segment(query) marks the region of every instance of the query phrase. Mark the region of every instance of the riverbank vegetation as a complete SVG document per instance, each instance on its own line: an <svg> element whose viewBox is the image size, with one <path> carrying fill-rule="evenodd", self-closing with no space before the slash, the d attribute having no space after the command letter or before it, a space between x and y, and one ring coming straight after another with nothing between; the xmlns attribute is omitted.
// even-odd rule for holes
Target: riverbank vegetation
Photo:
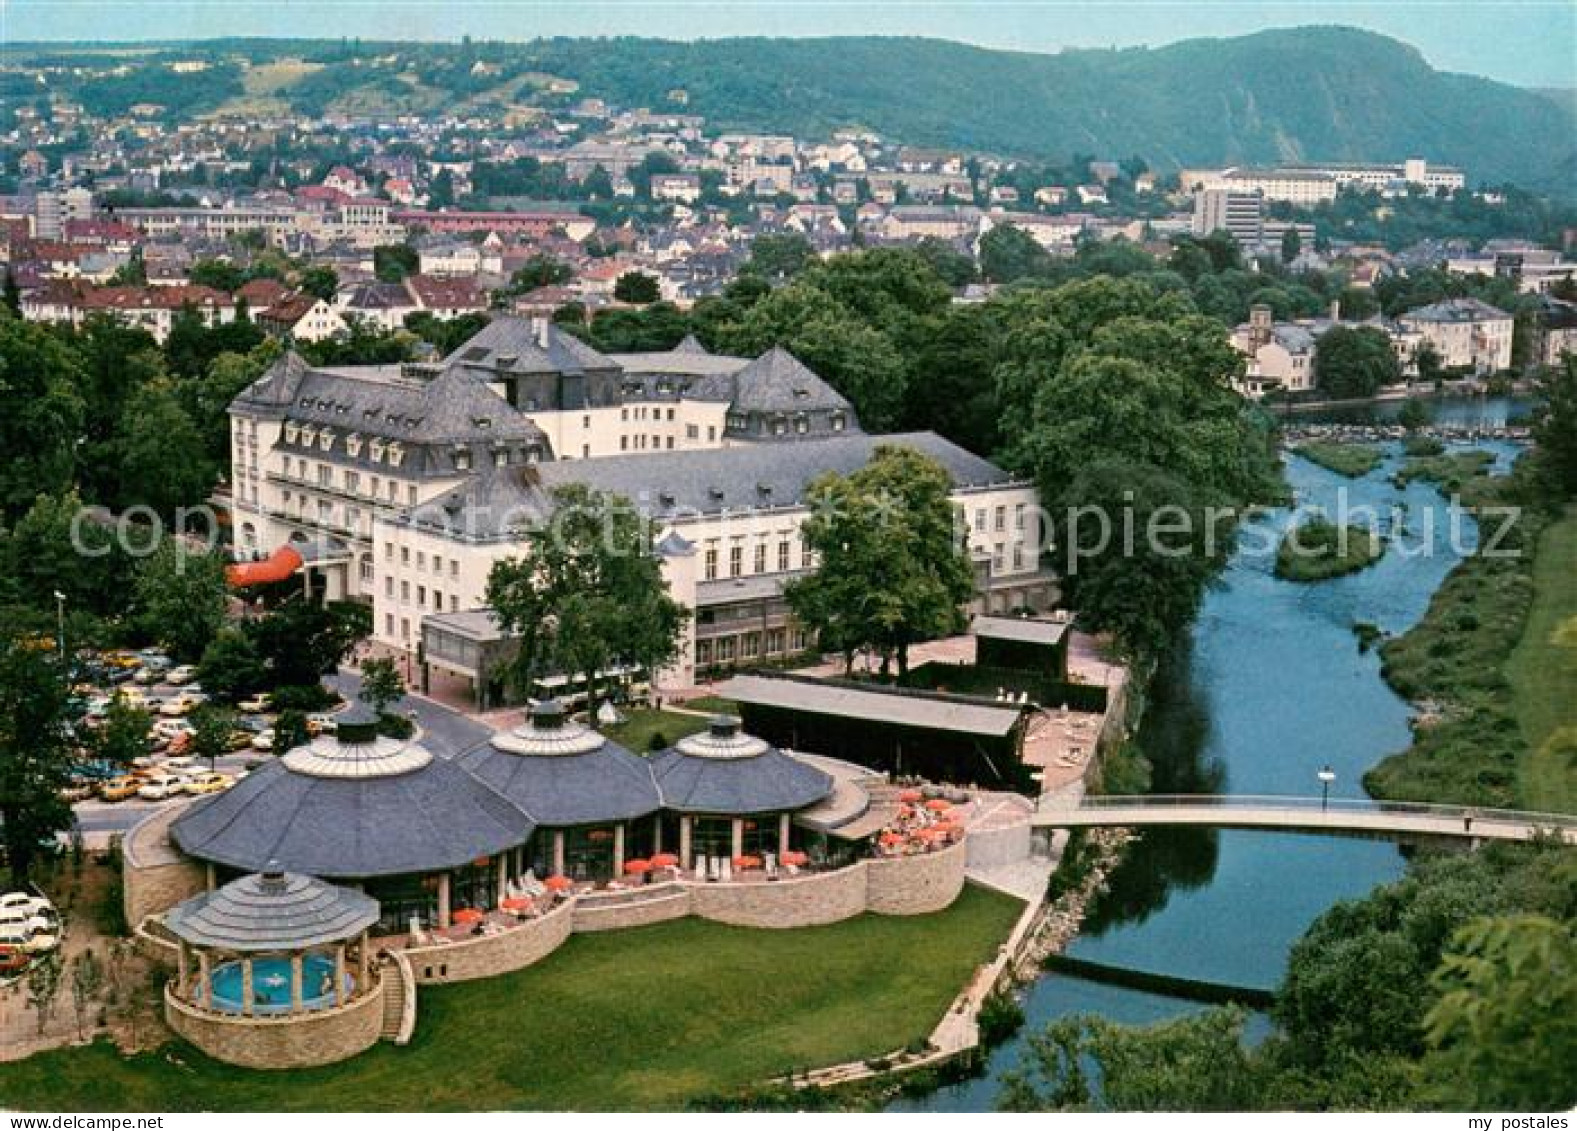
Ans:
<svg viewBox="0 0 1577 1131"><path fill-rule="evenodd" d="M1374 564L1384 553L1384 542L1377 533L1356 525L1339 526L1323 518L1313 518L1288 529L1278 548L1275 569L1276 577L1299 582L1317 582L1353 573Z"/></svg>
<svg viewBox="0 0 1577 1131"><path fill-rule="evenodd" d="M1368 474L1380 465L1384 457L1383 451L1375 445L1358 443L1348 443L1329 441L1308 441L1291 449L1298 455L1328 470L1350 478L1358 478Z"/></svg>
<svg viewBox="0 0 1577 1131"><path fill-rule="evenodd" d="M1393 477L1396 486L1403 487L1416 480L1422 480L1436 484L1447 497L1457 497L1473 479L1488 475L1495 462L1495 454L1479 449L1448 451L1442 450L1431 454L1410 455Z"/></svg>
<svg viewBox="0 0 1577 1131"><path fill-rule="evenodd" d="M559 951L532 967L488 980L422 989L416 1038L404 1049L384 1043L344 1064L287 1073L263 1072L219 1064L181 1043L127 1058L106 1043L48 1052L0 1066L0 1107L38 1110L264 1111L671 1110L798 1070L883 1054L924 1040L977 966L993 957L1024 908L1017 900L970 884L951 909L931 915L906 917L868 915L823 927L768 932L688 919L656 926L573 937Z"/></svg>
<svg viewBox="0 0 1577 1131"><path fill-rule="evenodd" d="M1059 1020L1032 1040L1022 1067L1005 1075L1001 1106L1010 1110L1116 1110L1443 1109L1566 1110L1577 1100L1577 976L1577 855L1556 845L1493 845L1473 854L1425 853L1401 880L1325 912L1294 948L1271 1011L1278 1030L1262 1044L1249 1048L1242 1039L1246 1014L1234 1007L1214 1009L1155 1026L1130 1029L1090 1015Z"/></svg>

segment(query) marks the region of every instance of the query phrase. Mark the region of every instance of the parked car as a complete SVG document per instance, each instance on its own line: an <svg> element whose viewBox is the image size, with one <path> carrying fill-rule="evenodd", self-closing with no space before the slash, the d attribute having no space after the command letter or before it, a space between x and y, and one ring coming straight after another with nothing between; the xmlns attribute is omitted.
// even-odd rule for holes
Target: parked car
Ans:
<svg viewBox="0 0 1577 1131"><path fill-rule="evenodd" d="M250 714L258 714L268 711L272 703L272 696L266 693L261 693L239 702L237 706L240 711Z"/></svg>
<svg viewBox="0 0 1577 1131"><path fill-rule="evenodd" d="M137 791L137 796L143 800L156 801L163 801L179 795L184 791L186 779L184 777L165 773L159 773L148 776Z"/></svg>
<svg viewBox="0 0 1577 1131"><path fill-rule="evenodd" d="M181 717L188 713L205 700L205 696L190 692L183 692L159 706L159 714L164 717Z"/></svg>
<svg viewBox="0 0 1577 1131"><path fill-rule="evenodd" d="M227 742L228 749L233 752L249 748L254 735L254 731L237 728L230 732Z"/></svg>
<svg viewBox="0 0 1577 1131"><path fill-rule="evenodd" d="M60 791L61 799L72 805L95 796L95 787L92 782L80 780L73 780Z"/></svg>
<svg viewBox="0 0 1577 1131"><path fill-rule="evenodd" d="M162 768L167 771L185 772L195 766L195 760L188 756L167 757Z"/></svg>
<svg viewBox="0 0 1577 1131"><path fill-rule="evenodd" d="M234 779L225 774L208 772L195 775L185 783L185 793L192 795L202 795L219 792L228 788L234 783Z"/></svg>
<svg viewBox="0 0 1577 1131"><path fill-rule="evenodd" d="M174 686L183 686L191 683L197 679L197 668L192 665L180 665L169 670L164 677L165 681Z"/></svg>
<svg viewBox="0 0 1577 1131"><path fill-rule="evenodd" d="M21 891L14 891L0 896L0 918L14 915L19 912L23 912L25 917L54 914L53 904L45 897Z"/></svg>
<svg viewBox="0 0 1577 1131"><path fill-rule="evenodd" d="M124 776L107 781L99 787L98 796L106 802L117 802L136 797L142 783L140 779L132 776Z"/></svg>
<svg viewBox="0 0 1577 1131"><path fill-rule="evenodd" d="M27 969L31 962L31 956L19 946L4 945L0 947L0 977L5 977L21 973Z"/></svg>
<svg viewBox="0 0 1577 1131"><path fill-rule="evenodd" d="M42 953L55 949L59 944L59 937L52 927L45 926L35 930L20 923L6 922L0 924L0 948L19 950L30 955Z"/></svg>
<svg viewBox="0 0 1577 1131"><path fill-rule="evenodd" d="M273 750L275 738L275 731L271 728L267 728L255 735L251 740L252 749L268 752Z"/></svg>
<svg viewBox="0 0 1577 1131"><path fill-rule="evenodd" d="M308 716L307 727L309 734L316 736L322 734L334 734L337 730L337 722L333 717L325 714L314 714Z"/></svg>
<svg viewBox="0 0 1577 1131"><path fill-rule="evenodd" d="M178 735L189 735L195 732L195 728L183 719L171 719L161 718L152 725L151 732L155 736L166 739L172 739Z"/></svg>

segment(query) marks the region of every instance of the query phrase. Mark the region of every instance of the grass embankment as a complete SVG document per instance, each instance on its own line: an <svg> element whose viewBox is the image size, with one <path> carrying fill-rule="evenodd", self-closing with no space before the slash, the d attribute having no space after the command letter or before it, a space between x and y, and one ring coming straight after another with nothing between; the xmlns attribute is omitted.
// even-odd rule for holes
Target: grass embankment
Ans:
<svg viewBox="0 0 1577 1131"><path fill-rule="evenodd" d="M976 967L990 959L1023 909L1020 901L970 885L947 912L917 917L864 916L831 926L781 931L746 929L693 920L573 938L539 965L498 978L421 990L416 1037L405 1049L383 1044L344 1064L306 1071L258 1072L221 1065L181 1043L127 1059L106 1044L54 1051L0 1066L0 1107L58 1111L250 1111L671 1110L795 1070L879 1055L925 1039Z"/></svg>
<svg viewBox="0 0 1577 1131"><path fill-rule="evenodd" d="M1577 631L1567 628L1577 614L1577 515L1554 521L1550 513L1529 504L1527 477L1520 470L1511 476L1467 481L1462 502L1471 508L1513 504L1522 508L1502 533L1495 556L1472 555L1457 566L1437 591L1424 618L1414 628L1382 645L1383 675L1399 694L1425 707L1409 750L1390 756L1364 776L1365 788L1376 797L1577 812L1577 766L1573 759L1577 733L1577 647L1564 642ZM1487 519L1480 534L1486 545L1503 520Z"/></svg>
<svg viewBox="0 0 1577 1131"><path fill-rule="evenodd" d="M1351 478L1361 477L1373 471L1383 461L1384 453L1380 448L1368 444L1327 441L1309 441L1292 448L1295 453L1332 472Z"/></svg>
<svg viewBox="0 0 1577 1131"><path fill-rule="evenodd" d="M1376 562L1384 554L1384 542L1378 535L1360 526L1350 525L1342 527L1321 518L1313 518L1287 530L1278 548L1275 570L1277 577L1300 582L1312 582L1329 579L1358 571Z"/></svg>

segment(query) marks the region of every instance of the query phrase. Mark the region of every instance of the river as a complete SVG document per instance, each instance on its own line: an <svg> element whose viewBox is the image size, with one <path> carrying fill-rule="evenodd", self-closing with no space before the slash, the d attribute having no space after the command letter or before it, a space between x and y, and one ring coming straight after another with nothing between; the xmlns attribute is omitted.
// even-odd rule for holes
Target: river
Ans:
<svg viewBox="0 0 1577 1131"><path fill-rule="evenodd" d="M1425 482L1397 489L1389 479L1403 459L1393 444L1383 466L1360 480L1348 480L1295 457L1286 462L1298 507L1319 506L1336 518L1343 504L1400 514L1399 536L1376 566L1313 586L1278 580L1273 574L1275 537L1294 516L1288 507L1266 512L1243 526L1238 549L1217 586L1208 594L1186 644L1158 671L1140 732L1140 745L1155 763L1154 793L1220 792L1319 796L1318 770L1328 765L1336 774L1331 797L1363 798L1361 774L1383 757L1409 744L1409 708L1381 680L1377 652L1361 653L1351 627L1363 620L1394 634L1416 623L1445 575L1476 542L1476 528ZM1290 947L1324 909L1400 876L1404 863L1398 848L1386 842L1309 835L1193 829L1148 829L1130 851L1067 953L1075 957L1136 970L1248 987L1274 989L1285 968ZM1023 999L1027 1026L991 1054L985 1074L919 1099L899 1101L895 1110L992 1111L1001 1073L1020 1063L1027 1035L1057 1017L1083 1012L1140 1025L1202 1008L1193 1002L1049 973L1029 987ZM1491 398L1433 402L1439 422L1498 424L1521 416L1522 403ZM1254 1016L1247 1035L1257 1040L1270 1030L1268 1017ZM1510 445L1490 444L1504 469L1516 452ZM1395 412L1385 404L1367 411Z"/></svg>

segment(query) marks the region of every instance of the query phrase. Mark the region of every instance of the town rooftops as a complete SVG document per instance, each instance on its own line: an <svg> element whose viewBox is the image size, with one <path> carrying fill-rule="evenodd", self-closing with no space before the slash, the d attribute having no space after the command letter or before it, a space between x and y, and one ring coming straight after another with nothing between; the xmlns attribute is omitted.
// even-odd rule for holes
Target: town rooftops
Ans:
<svg viewBox="0 0 1577 1131"><path fill-rule="evenodd" d="M1512 315L1478 299L1467 297L1446 300L1411 310L1399 316L1404 321L1443 323L1470 323L1483 321L1512 320Z"/></svg>

